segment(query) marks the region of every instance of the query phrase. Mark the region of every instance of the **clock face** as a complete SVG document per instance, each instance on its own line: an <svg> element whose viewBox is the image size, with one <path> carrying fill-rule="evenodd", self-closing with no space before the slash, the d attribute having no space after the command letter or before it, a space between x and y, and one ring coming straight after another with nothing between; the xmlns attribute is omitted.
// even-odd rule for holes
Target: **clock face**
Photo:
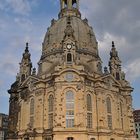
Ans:
<svg viewBox="0 0 140 140"><path fill-rule="evenodd" d="M67 49L71 49L72 47L72 45L71 44L67 44Z"/></svg>

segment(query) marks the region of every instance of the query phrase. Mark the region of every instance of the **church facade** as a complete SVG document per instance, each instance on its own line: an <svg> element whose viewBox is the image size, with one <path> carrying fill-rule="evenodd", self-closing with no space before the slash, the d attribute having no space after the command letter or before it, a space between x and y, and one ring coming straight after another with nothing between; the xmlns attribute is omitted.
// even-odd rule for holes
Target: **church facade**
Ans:
<svg viewBox="0 0 140 140"><path fill-rule="evenodd" d="M32 67L28 45L26 42L26 47L20 65L20 70L17 76L16 80L8 91L10 95L9 106L9 127L7 139L12 140L135 140L134 127L134 123L132 111L132 98L131 93L133 89L125 78L125 75L121 68L121 63L114 42L112 42L112 46L110 54L109 66L104 68L102 72L102 62L98 52L98 44L92 28L89 24L87 19L81 19L81 15L79 9L79 0L60 0L61 9L57 20L53 19L50 26L47 31L42 46L42 54L38 64L38 70Z"/></svg>

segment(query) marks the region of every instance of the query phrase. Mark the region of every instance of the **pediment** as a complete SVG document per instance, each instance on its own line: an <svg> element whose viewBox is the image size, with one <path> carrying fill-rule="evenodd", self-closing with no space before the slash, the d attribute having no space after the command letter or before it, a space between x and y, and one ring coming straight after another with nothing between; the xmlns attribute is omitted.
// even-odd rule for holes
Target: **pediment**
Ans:
<svg viewBox="0 0 140 140"><path fill-rule="evenodd" d="M111 74L108 75L103 77L103 80L108 80L112 82L112 85L117 86L119 86L120 88L121 84L121 83L114 78Z"/></svg>
<svg viewBox="0 0 140 140"><path fill-rule="evenodd" d="M27 79L21 84L20 88L28 88L29 87L31 91L31 88L34 88L30 86L34 86L34 82L35 83L41 80L41 79L38 78L34 76L31 76L27 77Z"/></svg>
<svg viewBox="0 0 140 140"><path fill-rule="evenodd" d="M107 74L109 75L105 75L99 78L99 80L103 81L104 84L108 87L121 87L121 83L114 78L111 74Z"/></svg>

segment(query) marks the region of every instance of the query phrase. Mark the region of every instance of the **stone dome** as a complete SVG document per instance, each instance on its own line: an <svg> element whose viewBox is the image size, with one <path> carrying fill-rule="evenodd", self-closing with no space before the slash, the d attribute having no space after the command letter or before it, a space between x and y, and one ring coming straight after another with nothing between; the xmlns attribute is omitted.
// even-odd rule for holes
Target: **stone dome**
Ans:
<svg viewBox="0 0 140 140"><path fill-rule="evenodd" d="M97 43L96 38L93 31L92 27L89 26L88 23L87 19L82 20L81 18L75 16L71 16L71 24L72 28L74 31L74 36L77 43L77 47L80 49L85 49L96 55L97 55ZM61 44L63 40L65 35L65 31L67 26L67 18L69 17L63 17L57 20L57 21L53 19L50 27L49 27L44 39L43 46L43 52L46 53L53 49L56 49L56 46L61 48Z"/></svg>
<svg viewBox="0 0 140 140"><path fill-rule="evenodd" d="M98 54L98 44L95 35L91 26L89 26L88 21L87 19L81 19L81 15L78 8L78 5L75 6L77 7L73 7L74 2L78 3L78 1L76 0L71 2L73 3L65 3L65 1L62 1L61 10L58 16L59 16L58 20L53 19L51 22L51 25L47 30L42 46L42 54L41 59L39 63L39 73L50 73L50 74L54 72L57 65L65 65L67 52L71 52L69 50L65 48L66 44L68 44L68 42L66 42L66 37L70 40L71 44L73 42L74 46L76 47L74 51L73 52L74 47L71 51L73 56L74 56L73 61L75 65L79 65L83 66L85 70L92 73L101 71L101 60ZM67 7L64 6L67 5Z"/></svg>

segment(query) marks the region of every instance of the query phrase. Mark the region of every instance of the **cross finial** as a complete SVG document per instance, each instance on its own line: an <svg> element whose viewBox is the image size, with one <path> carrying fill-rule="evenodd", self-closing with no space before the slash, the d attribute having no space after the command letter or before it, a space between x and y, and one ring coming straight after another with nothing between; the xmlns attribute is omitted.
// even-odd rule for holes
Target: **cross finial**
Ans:
<svg viewBox="0 0 140 140"><path fill-rule="evenodd" d="M26 43L26 47L28 47L29 43L27 41Z"/></svg>
<svg viewBox="0 0 140 140"><path fill-rule="evenodd" d="M29 43L27 41L26 44L25 52L28 52L29 51L28 48Z"/></svg>
<svg viewBox="0 0 140 140"><path fill-rule="evenodd" d="M113 40L112 43L112 47L115 47L115 44Z"/></svg>

